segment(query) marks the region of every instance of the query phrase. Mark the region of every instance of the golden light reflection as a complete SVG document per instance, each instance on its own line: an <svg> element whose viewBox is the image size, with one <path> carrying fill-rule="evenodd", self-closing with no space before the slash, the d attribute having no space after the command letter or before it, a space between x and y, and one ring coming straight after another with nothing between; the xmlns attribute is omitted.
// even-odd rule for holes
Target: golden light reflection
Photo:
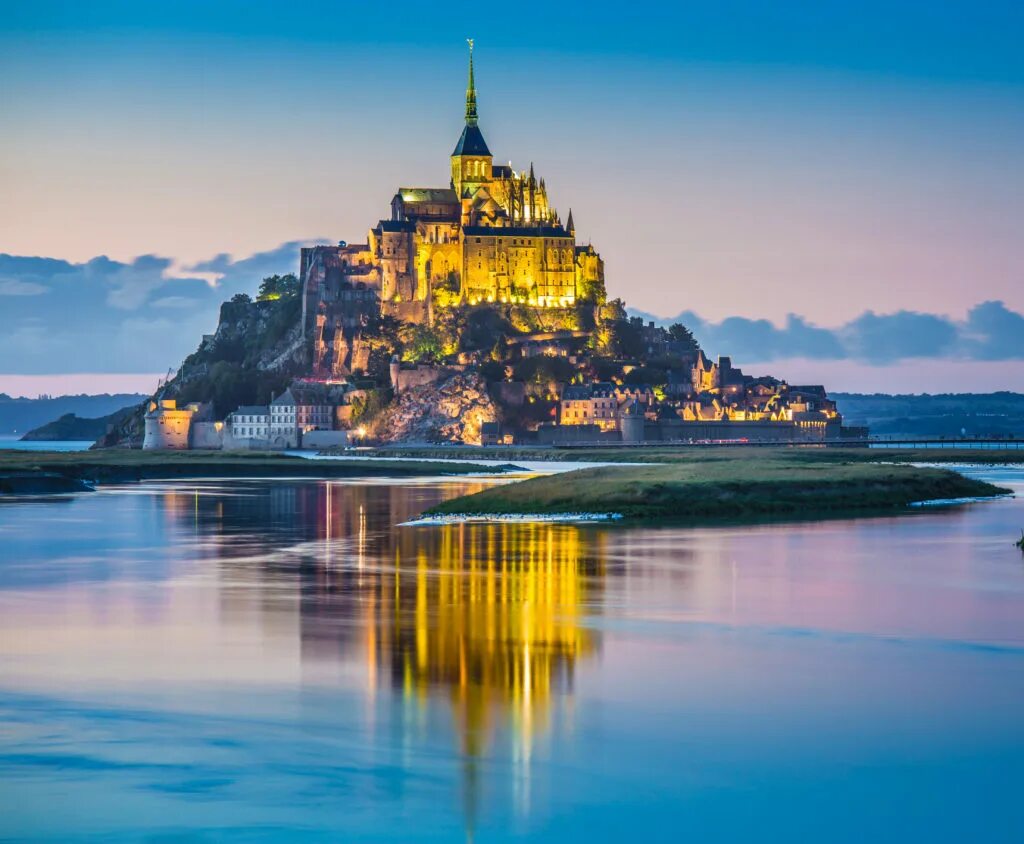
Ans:
<svg viewBox="0 0 1024 844"><path fill-rule="evenodd" d="M373 719L384 689L403 700L403 729L423 736L439 703L450 710L457 744L464 758L467 815L474 815L477 763L496 742L508 742L517 768L516 794L529 802L529 767L539 740L570 708L577 666L600 649L599 636L585 616L603 602L607 532L575 526L534 523L470 524L423 527L396 527L446 496L482 490L489 482L471 480L455 482L337 482L274 484L239 495L199 494L199 521L218 525L205 546L218 560L220 619L237 623L257 615L267 643L284 643L293 630L299 643L298 675L311 681L354 676L351 668L364 668L369 718ZM169 493L163 504L168 512L183 507L182 497ZM195 494L188 496L189 516L195 518Z"/></svg>
<svg viewBox="0 0 1024 844"><path fill-rule="evenodd" d="M558 684L570 691L576 662L596 649L595 635L581 624L588 602L588 592L599 587L600 555L584 555L579 528L541 524L503 525L454 525L425 529L405 529L421 541L409 548L404 541L397 546L394 570L378 572L369 597L366 637L375 643L370 666L372 676L388 674L407 696L423 701L435 688L449 691L460 728L463 751L474 756L482 751L497 712L509 715L519 742L528 749L535 729L545 724L553 691Z"/></svg>
<svg viewBox="0 0 1024 844"><path fill-rule="evenodd" d="M307 580L302 601L303 653L310 659L321 661L341 649L365 658L368 685L388 684L413 705L424 708L441 693L450 700L462 751L471 757L483 754L497 729L508 729L517 758L528 762L535 736L548 725L554 698L571 694L577 662L598 649L597 635L583 623L589 606L598 605L604 572L604 533L564 524L468 524L426 527L394 527L424 509L423 491L415 485L391 488L383 499L382 489L327 482L320 491L318 534L326 546L319 558L326 570ZM464 485L471 492L485 485L473 482Z"/></svg>

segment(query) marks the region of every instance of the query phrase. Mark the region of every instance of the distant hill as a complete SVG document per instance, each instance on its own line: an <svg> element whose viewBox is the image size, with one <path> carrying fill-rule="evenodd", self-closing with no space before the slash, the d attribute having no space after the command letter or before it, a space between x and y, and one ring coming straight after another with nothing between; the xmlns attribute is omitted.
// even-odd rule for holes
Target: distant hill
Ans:
<svg viewBox="0 0 1024 844"><path fill-rule="evenodd" d="M106 417L125 407L139 404L148 397L141 394L130 394L72 395L32 399L20 397L15 398L0 392L0 435L23 434L71 413L82 418L95 420L101 417Z"/></svg>
<svg viewBox="0 0 1024 844"><path fill-rule="evenodd" d="M893 437L1005 437L1024 438L1024 394L1009 392L998 392L985 394L937 394L905 395L832 393L846 425L869 425L872 436Z"/></svg>
<svg viewBox="0 0 1024 844"><path fill-rule="evenodd" d="M58 419L27 432L21 439L29 441L43 441L96 440L107 433L109 426L118 424L135 411L137 405L129 405L107 416L96 418L84 418L71 413L65 414Z"/></svg>

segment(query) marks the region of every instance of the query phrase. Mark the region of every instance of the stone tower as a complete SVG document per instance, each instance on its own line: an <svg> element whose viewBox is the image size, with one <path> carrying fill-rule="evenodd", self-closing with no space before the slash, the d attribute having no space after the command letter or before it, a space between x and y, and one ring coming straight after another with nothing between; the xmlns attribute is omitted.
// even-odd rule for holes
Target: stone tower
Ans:
<svg viewBox="0 0 1024 844"><path fill-rule="evenodd" d="M622 441L626 443L642 443L645 438L645 419L644 408L634 397L628 403L623 410L620 421Z"/></svg>
<svg viewBox="0 0 1024 844"><path fill-rule="evenodd" d="M479 187L491 181L493 157L478 126L478 120L473 62L473 40L468 38L469 48L469 75L466 95L465 126L451 157L451 185L459 199L471 197Z"/></svg>

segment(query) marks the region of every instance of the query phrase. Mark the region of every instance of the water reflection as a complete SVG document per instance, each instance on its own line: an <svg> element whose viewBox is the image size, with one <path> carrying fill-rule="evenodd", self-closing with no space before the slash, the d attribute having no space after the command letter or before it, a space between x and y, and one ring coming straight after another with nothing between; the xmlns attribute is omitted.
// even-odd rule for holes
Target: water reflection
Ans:
<svg viewBox="0 0 1024 844"><path fill-rule="evenodd" d="M393 527L441 498L481 487L485 480L392 482L238 481L129 485L59 503L0 507L0 838L67 841L217 838L221 840L454 840L467 829L484 840L591 840L595 829L607 840L753 840L799 821L813 840L1022 840L1013 788L1024 760L1020 701L1024 692L1024 569L1012 544L1022 523L1020 499L901 518L739 528L653 529L514 524L407 528Z"/></svg>
<svg viewBox="0 0 1024 844"><path fill-rule="evenodd" d="M554 701L568 702L578 662L599 652L599 634L583 623L585 614L599 611L605 575L606 533L572 525L518 524L394 528L445 495L482 488L482 482L445 490L424 484L381 486L323 482L248 488L245 494L228 494L216 488L164 491L163 508L168 517L201 532L207 539L202 550L218 559L221 605L227 615L252 605L254 581L267 621L280 629L290 611L297 614L302 661L316 664L354 658L364 662L369 690L375 693L385 688L405 701L426 708L436 694L448 699L465 767L466 816L475 814L476 763L498 728L513 739L512 757L527 766L536 734L547 727Z"/></svg>

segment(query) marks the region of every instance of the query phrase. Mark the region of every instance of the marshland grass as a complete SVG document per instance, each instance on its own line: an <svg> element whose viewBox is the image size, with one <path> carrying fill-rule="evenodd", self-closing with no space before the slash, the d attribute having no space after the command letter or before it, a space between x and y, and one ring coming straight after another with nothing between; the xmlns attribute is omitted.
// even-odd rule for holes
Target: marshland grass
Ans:
<svg viewBox="0 0 1024 844"><path fill-rule="evenodd" d="M814 517L903 511L916 501L995 496L1009 491L946 469L842 459L840 455L825 449L705 449L664 463L648 465L613 465L533 478L443 502L427 514L495 514L618 513L628 520L679 521L744 520L788 516Z"/></svg>

